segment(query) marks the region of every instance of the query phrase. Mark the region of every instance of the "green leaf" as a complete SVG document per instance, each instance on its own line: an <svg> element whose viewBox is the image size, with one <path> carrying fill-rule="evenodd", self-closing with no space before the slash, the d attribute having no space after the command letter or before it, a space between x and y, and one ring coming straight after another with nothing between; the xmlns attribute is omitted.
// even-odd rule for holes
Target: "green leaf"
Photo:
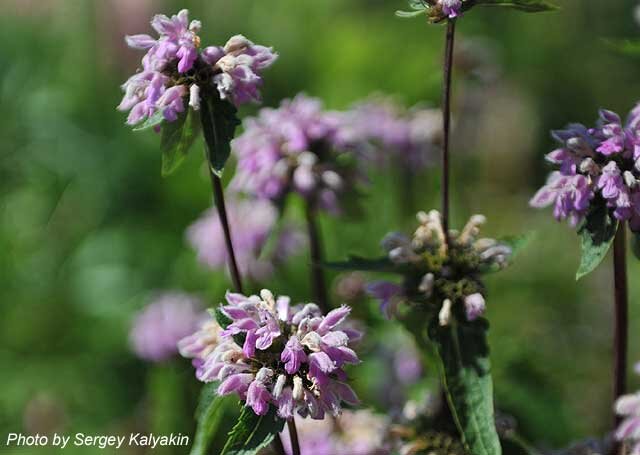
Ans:
<svg viewBox="0 0 640 455"><path fill-rule="evenodd" d="M640 40L636 39L603 39L605 45L611 49L621 54L632 57L640 57Z"/></svg>
<svg viewBox="0 0 640 455"><path fill-rule="evenodd" d="M216 393L218 383L210 383L205 385L202 389L196 413L197 426L193 444L191 450L190 455L206 455L224 415L224 411L229 404L236 400L231 396L218 396Z"/></svg>
<svg viewBox="0 0 640 455"><path fill-rule="evenodd" d="M640 233L634 233L632 234L631 243L631 248L634 255L637 259L640 259Z"/></svg>
<svg viewBox="0 0 640 455"><path fill-rule="evenodd" d="M235 106L228 101L221 100L214 96L209 94L202 97L201 102L201 117L207 152L207 157L211 171L217 176L221 176L223 170L230 153L230 143L234 136L236 127L240 124Z"/></svg>
<svg viewBox="0 0 640 455"><path fill-rule="evenodd" d="M469 4L469 8L472 6L493 6L506 7L526 12L540 12L557 10L559 7L550 1L544 0L475 0L471 2L465 2Z"/></svg>
<svg viewBox="0 0 640 455"><path fill-rule="evenodd" d="M443 381L451 410L465 448L474 455L500 455L502 451L495 425L492 378L490 372L489 349L487 339L488 323L483 318L472 322L457 323L444 327L439 327L437 318L433 318L429 333L430 337L435 344L441 361Z"/></svg>
<svg viewBox="0 0 640 455"><path fill-rule="evenodd" d="M179 114L178 118L172 122L166 122L162 124L161 150L162 154L162 175L167 176L173 173L180 165L183 161L191 147L197 138L200 131L200 121L198 112L190 108Z"/></svg>
<svg viewBox="0 0 640 455"><path fill-rule="evenodd" d="M612 243L616 233L618 225L618 221L611 216L607 207L603 200L601 203L597 204L588 212L584 221L578 231L581 238L581 249L582 251L581 262L576 274L576 281L593 271L602 261L605 257Z"/></svg>
<svg viewBox="0 0 640 455"><path fill-rule="evenodd" d="M275 408L271 405L269 411L265 416L259 416L254 413L252 409L245 407L242 410L238 421L229 434L221 455L253 455L269 444L277 434L283 430L284 424L284 420L277 417Z"/></svg>
<svg viewBox="0 0 640 455"><path fill-rule="evenodd" d="M395 13L396 16L402 18L413 18L426 14L427 10L425 9L421 9L423 10L415 11L407 11L397 10Z"/></svg>
<svg viewBox="0 0 640 455"><path fill-rule="evenodd" d="M327 262L322 265L330 269L347 271L350 270L365 271L382 272L403 274L406 270L406 268L400 265L395 264L387 257L372 259L364 258L359 256L351 255L346 261L338 262Z"/></svg>
<svg viewBox="0 0 640 455"><path fill-rule="evenodd" d="M164 121L163 111L158 110L151 116L146 119L143 123L139 124L133 128L133 131L140 131L148 129L156 126L160 124Z"/></svg>

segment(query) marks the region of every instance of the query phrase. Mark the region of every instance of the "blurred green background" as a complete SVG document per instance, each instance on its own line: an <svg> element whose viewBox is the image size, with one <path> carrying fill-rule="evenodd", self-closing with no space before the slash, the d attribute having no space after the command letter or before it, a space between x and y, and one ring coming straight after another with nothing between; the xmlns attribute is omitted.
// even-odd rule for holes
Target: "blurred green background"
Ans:
<svg viewBox="0 0 640 455"><path fill-rule="evenodd" d="M141 54L125 47L123 34L149 33L148 19L156 12L172 14L185 7L203 23L202 43L219 44L238 32L259 43L274 46L281 58L266 75L263 104L273 106L300 91L323 98L328 107L342 109L374 92L391 93L406 105L439 103L444 28L415 20L399 20L392 13L407 8L403 0L205 0L179 1L123 0L3 0L0 5L0 310L0 446L9 432L123 433L133 431L192 432L192 412L199 387L188 362L180 360L155 368L138 360L131 354L127 339L131 318L147 301L152 291L178 288L203 295L216 304L229 284L225 275L202 269L184 238L184 230L210 203L210 191L199 147L173 177L161 179L158 137L149 132L132 133L115 107L121 98L120 85L135 70ZM640 62L614 54L601 42L604 37L638 37L640 28L633 20L634 1L565 0L559 13L528 15L497 9L476 9L459 22L459 63L468 60L489 72L489 78L476 78L460 65L454 87L453 224L463 224L471 213L483 213L490 218L484 234L498 236L534 230L538 235L512 268L489 279L488 311L497 407L517 417L522 434L542 447L558 447L583 437L605 433L611 418L611 266L608 262L579 284L573 280L579 252L575 232L553 220L549 211L535 212L526 204L548 172L541 156L553 147L548 131L572 121L592 123L600 106L627 113L640 93ZM379 253L378 241L388 230L410 229L414 221L401 197L397 171L372 175L372 188L364 198L365 216L355 220L321 219L328 257L337 260L352 252L373 256ZM301 300L309 296L305 251L268 285ZM437 208L439 179L437 167L418 176L413 195L414 208ZM638 262L630 257L631 317L630 360L640 359L635 327L640 324ZM369 378L378 374L374 359L357 380L366 398ZM47 453L47 449L3 449L2 453ZM258 109L250 106L240 112L247 117Z"/></svg>

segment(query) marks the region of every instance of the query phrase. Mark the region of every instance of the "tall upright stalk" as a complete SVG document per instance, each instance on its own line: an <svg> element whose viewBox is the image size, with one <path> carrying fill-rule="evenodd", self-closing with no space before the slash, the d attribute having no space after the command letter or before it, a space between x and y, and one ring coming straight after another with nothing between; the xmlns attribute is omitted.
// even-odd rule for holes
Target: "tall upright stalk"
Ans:
<svg viewBox="0 0 640 455"><path fill-rule="evenodd" d="M453 62L453 55L455 36L455 19L449 19L447 23L445 50L443 70L443 90L442 99L443 121L443 137L442 160L442 223L446 241L448 242L449 228L449 173L450 175L449 164L450 132L451 106L451 93Z"/></svg>
<svg viewBox="0 0 640 455"><path fill-rule="evenodd" d="M301 455L298 436L296 427L295 422L293 418L287 420L287 424L289 432L291 442L292 452L293 455Z"/></svg>
<svg viewBox="0 0 640 455"><path fill-rule="evenodd" d="M242 280L238 268L233 246L226 208L222 184L220 178L210 171L214 199L218 212L220 221L223 229L228 259L228 265L235 290L241 294L243 291Z"/></svg>
<svg viewBox="0 0 640 455"><path fill-rule="evenodd" d="M628 334L628 293L627 278L626 255L626 222L621 222L618 228L614 241L614 295L615 299L614 316L614 360L613 371L614 375L613 384L613 397L614 401L620 396L624 394L626 389ZM614 415L614 425L619 424L619 418Z"/></svg>
<svg viewBox="0 0 640 455"><path fill-rule="evenodd" d="M317 219L317 212L311 203L307 202L305 210L306 220L310 250L311 268L310 266L311 276L311 281L315 302L321 309L324 313L329 310L326 283L322 264L324 260L323 250L321 237L318 226Z"/></svg>

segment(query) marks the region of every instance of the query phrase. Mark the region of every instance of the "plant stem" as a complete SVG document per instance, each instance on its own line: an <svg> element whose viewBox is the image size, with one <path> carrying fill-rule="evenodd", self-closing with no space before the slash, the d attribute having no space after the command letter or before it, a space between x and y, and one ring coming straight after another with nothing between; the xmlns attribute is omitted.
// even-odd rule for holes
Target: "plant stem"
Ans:
<svg viewBox="0 0 640 455"><path fill-rule="evenodd" d="M615 299L614 322L614 376L613 397L614 401L620 396L624 394L626 389L628 328L628 299L627 278L626 255L626 222L620 222L614 241L614 291ZM614 416L614 425L617 426L620 420L617 416Z"/></svg>
<svg viewBox="0 0 640 455"><path fill-rule="evenodd" d="M449 228L449 157L450 135L451 101L451 86L453 66L453 56L455 32L455 19L449 19L447 23L445 50L443 70L443 92L442 96L443 124L442 172L442 223L446 241L448 244Z"/></svg>
<svg viewBox="0 0 640 455"><path fill-rule="evenodd" d="M301 455L297 431L294 418L287 420L287 425L291 441L292 455Z"/></svg>
<svg viewBox="0 0 640 455"><path fill-rule="evenodd" d="M312 204L307 202L305 207L306 213L306 221L310 246L311 272L311 280L315 302L323 312L329 311L325 277L322 265L324 258L321 238L317 223L317 214Z"/></svg>
<svg viewBox="0 0 640 455"><path fill-rule="evenodd" d="M279 455L286 455L286 454L282 441L281 436L280 434L276 434L272 443L272 447L276 454Z"/></svg>
<svg viewBox="0 0 640 455"><path fill-rule="evenodd" d="M222 184L220 178L217 176L210 170L209 172L211 177L212 187L214 196L214 200L219 214L219 217L224 233L228 259L228 265L232 279L236 292L242 293L243 290L241 278L237 264L232 241L226 208Z"/></svg>

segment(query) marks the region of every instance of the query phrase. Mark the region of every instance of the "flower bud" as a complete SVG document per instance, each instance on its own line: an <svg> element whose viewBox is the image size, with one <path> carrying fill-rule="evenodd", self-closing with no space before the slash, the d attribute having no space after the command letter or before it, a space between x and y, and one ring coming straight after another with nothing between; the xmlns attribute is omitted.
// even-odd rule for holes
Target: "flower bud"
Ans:
<svg viewBox="0 0 640 455"><path fill-rule="evenodd" d="M629 171L625 171L623 174L624 180L626 185L631 189L635 188L638 182L634 175Z"/></svg>
<svg viewBox="0 0 640 455"><path fill-rule="evenodd" d="M445 299L441 309L438 316L439 320L439 325L443 327L450 325L451 315L451 311L452 303L450 299Z"/></svg>
<svg viewBox="0 0 640 455"><path fill-rule="evenodd" d="M292 392L294 400L300 400L303 398L304 394L302 379L300 376L294 376L293 381L293 390Z"/></svg>
<svg viewBox="0 0 640 455"><path fill-rule="evenodd" d="M280 375L279 375L276 381L275 385L273 389L273 395L277 400L281 394L283 389L286 382L286 376L282 374Z"/></svg>

